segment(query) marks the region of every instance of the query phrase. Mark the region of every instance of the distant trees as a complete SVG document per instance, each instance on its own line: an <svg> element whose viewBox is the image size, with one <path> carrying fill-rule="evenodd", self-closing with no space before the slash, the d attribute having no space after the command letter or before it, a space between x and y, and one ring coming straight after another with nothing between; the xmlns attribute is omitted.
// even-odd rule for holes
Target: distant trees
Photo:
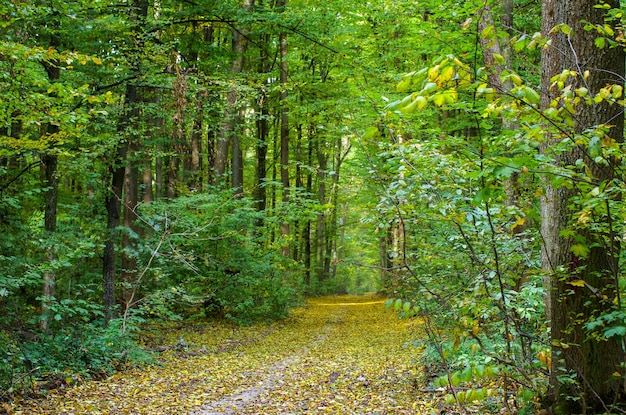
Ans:
<svg viewBox="0 0 626 415"><path fill-rule="evenodd" d="M195 2L133 0L128 2L92 1L59 2L15 1L1 5L0 80L0 230L4 237L0 239L0 324L8 348L26 341L11 330L46 332L53 339L63 329L71 339L106 328L118 347L142 318L158 315L172 317L191 314L208 298L220 304L225 318L248 322L268 316L279 316L304 293L342 292L345 281L329 270L338 262L338 212L341 202L338 171L359 128L351 114L351 63L339 54L347 38L337 20L339 9L310 8L308 3L255 1ZM106 344L98 353L117 353ZM374 287L377 282L368 280L361 285Z"/></svg>

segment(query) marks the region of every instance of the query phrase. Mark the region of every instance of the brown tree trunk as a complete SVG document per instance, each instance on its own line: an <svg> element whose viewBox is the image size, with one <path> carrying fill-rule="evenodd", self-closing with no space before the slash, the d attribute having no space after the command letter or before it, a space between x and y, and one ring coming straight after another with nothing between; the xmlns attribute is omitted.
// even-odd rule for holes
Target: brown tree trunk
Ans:
<svg viewBox="0 0 626 415"><path fill-rule="evenodd" d="M109 172L111 179L110 185L105 200L105 204L107 211L107 227L103 257L103 303L105 310L105 321L107 324L113 316L115 304L115 277L117 265L117 259L116 246L119 236L118 228L121 214L123 192L125 181L126 167L129 144L132 140L129 133L138 117L138 106L140 102L138 89L133 80L129 81L126 86L124 101L124 112L119 121L117 131L127 139L118 143L114 160L109 167ZM147 0L134 0L130 12L131 20L136 22L134 29L137 33L141 33L142 25L147 16L148 8ZM133 74L138 77L140 73L140 54L143 50L143 44L142 35L135 37L134 54L129 57L132 67Z"/></svg>
<svg viewBox="0 0 626 415"><path fill-rule="evenodd" d="M237 128L240 121L238 106L239 95L236 84L227 92L226 107L222 124L215 149L214 170L214 184L220 186L224 186L226 181L226 171L228 160L229 150L233 141L233 136L238 134ZM245 54L248 45L247 38L247 32L242 29L236 28L233 31L232 46L235 57L231 64L231 70L235 75L242 72L245 60ZM243 9L246 11L251 11L254 5L254 0L244 0ZM234 151L233 154L233 159L237 159L240 155ZM233 170L238 169L239 165L233 166Z"/></svg>
<svg viewBox="0 0 626 415"><path fill-rule="evenodd" d="M152 160L150 156L145 156L146 160L144 165L142 169L142 190L141 194L143 203L149 203L153 201L153 180L151 164Z"/></svg>
<svg viewBox="0 0 626 415"><path fill-rule="evenodd" d="M58 161L56 155L44 154L41 159L46 189L45 195L44 228L48 234L48 238L52 239L57 227L57 212L58 186L57 167ZM50 304L55 294L56 274L53 269L47 269L43 275L42 300L41 308L42 316L40 323L40 327L43 331L48 329L49 309ZM46 257L51 266L57 258L57 254L53 243L47 248ZM48 134L56 134L59 127L50 125L48 128Z"/></svg>
<svg viewBox="0 0 626 415"><path fill-rule="evenodd" d="M287 102L288 93L287 88L288 77L289 73L287 57L288 48L287 35L284 31L279 37L279 44L281 60L280 61L280 76L281 92L280 96L281 112L280 135L280 174L282 186L282 201L286 204L289 200L290 183L289 172L289 110ZM290 233L290 223L285 219L282 224L281 231L283 238L288 242ZM285 257L290 257L290 247L288 243L283 243L282 252ZM280 12L286 9L287 0L279 0L276 5Z"/></svg>
<svg viewBox="0 0 626 415"><path fill-rule="evenodd" d="M541 202L543 248L542 253L542 267L545 273L545 288L549 293L548 314L551 320L552 354L551 387L549 401L565 413L606 411L608 406L624 392L615 373L625 374L620 365L625 359L619 338L601 339L585 330L585 323L614 309L613 301L616 297L616 266L620 247L615 235L604 235L588 227L576 229L575 211L571 207L578 195L574 186L554 186L546 176L544 195ZM623 84L625 58L623 47L599 49L594 44L597 32L584 30L583 20L596 24L604 24L604 10L595 8L596 0L544 0L542 7L543 19L542 32L551 42L550 46L542 49L542 107L547 108L552 100L560 94L551 82L551 78L566 69L578 72L578 76L569 80L573 90L584 85L594 95L607 84ZM601 187L610 184L616 177L615 164L617 160L609 159L607 165L598 165L579 144L568 151L559 151L554 145L564 139L559 133L559 137L548 137L542 148L543 154L552 157L556 166L575 167L578 159L583 160L590 172L591 178ZM575 115L575 131L570 132L570 138L602 123L613 125L608 134L616 142L623 142L623 107L601 103L594 106L580 104ZM576 255L572 250L573 238L564 236L563 231L576 231L577 243L583 242L589 249L588 255ZM553 28L563 22L573 30L569 36ZM609 228L612 213L608 211L599 220L604 222L604 228ZM613 8L619 8L619 0L606 1ZM571 376L576 382L561 382L562 377ZM589 70L588 78L582 75Z"/></svg>
<svg viewBox="0 0 626 415"><path fill-rule="evenodd" d="M138 137L133 135L128 137L128 149L127 158L129 162L125 169L123 191L123 225L125 229L122 240L122 267L121 271L122 287L122 298L126 307L130 306L129 302L135 289L135 283L137 271L137 258L136 254L137 246L136 236L139 232L136 223L137 217L136 210L139 201L138 194L138 174L139 170L135 163L135 157L138 151Z"/></svg>
<svg viewBox="0 0 626 415"><path fill-rule="evenodd" d="M316 235L315 245L316 255L316 273L318 281L323 281L328 279L328 270L326 266L327 261L325 248L327 244L328 236L326 207L317 214ZM321 206L327 205L327 193L326 174L328 157L325 153L325 149L321 145L318 140L316 144L318 167L317 181L318 181L318 200Z"/></svg>
<svg viewBox="0 0 626 415"><path fill-rule="evenodd" d="M243 157L239 136L238 134L234 134L232 138L232 187L235 191L235 195L240 198L243 194ZM237 125L240 123L240 117L238 117Z"/></svg>
<svg viewBox="0 0 626 415"><path fill-rule="evenodd" d="M58 159L56 154L49 153L45 153L41 158L46 190L45 197L44 220L44 228L47 233L49 238L53 237L57 227L58 178L57 175ZM49 306L55 294L56 274L52 268L48 268L43 275L42 298L41 310L42 316L40 323L40 329L45 330L48 328ZM58 82L60 78L60 67L57 62L45 63L45 67L50 83ZM51 266L57 258L57 253L53 243L47 248L46 257ZM57 125L48 124L45 128L44 135L55 135L60 131ZM58 48L60 45L60 39L53 33L50 43L51 48ZM59 25L56 21L53 25Z"/></svg>
<svg viewBox="0 0 626 415"><path fill-rule="evenodd" d="M258 105L259 116L256 122L257 129L256 154L255 185L253 195L256 202L256 209L260 212L265 211L267 202L267 194L265 185L265 181L267 173L266 161L267 155L267 149L269 133L269 125L268 120L269 114L266 103L267 97L262 89L257 105ZM259 219L256 224L259 227L263 226L263 220Z"/></svg>
<svg viewBox="0 0 626 415"><path fill-rule="evenodd" d="M207 91L202 91L198 96L196 107L196 112L192 128L191 137L190 181L189 185L192 190L199 191L202 189L202 135L204 111L204 103L208 95Z"/></svg>
<svg viewBox="0 0 626 415"><path fill-rule="evenodd" d="M173 86L173 96L175 104L175 112L173 118L173 127L171 143L172 143L172 150L168 164L166 192L169 199L173 199L178 196L180 178L181 174L180 170L181 160L185 155L189 153L186 138L184 121L187 102L186 98L187 86L187 78L185 74L181 72L180 68Z"/></svg>

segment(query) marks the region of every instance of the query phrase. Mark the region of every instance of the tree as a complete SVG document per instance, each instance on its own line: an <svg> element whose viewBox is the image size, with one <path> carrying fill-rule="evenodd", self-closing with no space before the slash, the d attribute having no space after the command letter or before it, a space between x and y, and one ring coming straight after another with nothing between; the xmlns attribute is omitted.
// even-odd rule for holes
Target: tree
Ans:
<svg viewBox="0 0 626 415"><path fill-rule="evenodd" d="M282 187L282 201L285 205L290 199L289 155L289 138L290 140L288 97L288 89L289 65L287 57L288 49L288 41L286 31L281 31L279 38L280 64L280 74L279 79L281 87L280 100L280 175ZM284 238L288 238L290 233L290 225L287 219L284 219L281 227L281 231ZM279 12L284 13L287 5L287 0L279 0L276 5ZM289 257L290 253L289 242L283 241L282 253L285 257Z"/></svg>
<svg viewBox="0 0 626 415"><path fill-rule="evenodd" d="M578 91L579 96L599 96L607 85L623 86L625 53L622 47L598 47L597 38L609 35L595 31L596 26L612 30L605 25L606 11L596 0L574 0L562 1L544 0L542 10L543 19L542 30L548 41L542 52L542 106L544 110L565 106L570 109L563 116L573 124L573 130L550 130L542 147L542 153L552 158L552 162L567 179L546 178L545 193L541 202L543 248L542 267L548 276L549 304L553 360L550 379L551 389L550 399L560 410L570 413L582 411L604 411L623 394L620 378L623 374L624 350L618 337L594 333L589 324L616 310L615 301L619 300L617 275L620 246L615 204L620 197L616 187L622 183L618 156L594 150L593 137L599 137L605 148L623 143L624 116L622 107L605 99L577 104L571 100L568 91ZM584 193L591 190L600 189L602 201L599 206L585 199ZM612 8L619 8L619 2L611 0L604 3ZM566 137L569 145L560 145Z"/></svg>
<svg viewBox="0 0 626 415"><path fill-rule="evenodd" d="M245 55L248 45L247 30L237 27L233 27L232 32L232 44L233 58L231 64L231 71L234 78L229 88L226 99L226 106L223 120L215 151L214 167L216 184L223 185L226 177L226 172L229 149L232 145L232 175L231 180L233 187L241 190L243 183L243 179L241 175L242 162L240 150L239 129L241 122L239 114L240 98L239 86L236 78L244 69L245 59ZM242 7L244 12L250 13L254 6L254 0L244 0Z"/></svg>
<svg viewBox="0 0 626 415"><path fill-rule="evenodd" d="M117 145L116 154L109 167L110 181L110 186L105 202L107 213L106 239L103 257L103 302L105 309L105 322L113 318L113 310L116 303L115 296L115 277L117 268L116 251L118 229L122 208L123 193L127 166L127 156L130 148L134 145L133 128L138 121L140 96L137 83L141 74L141 56L143 52L144 43L142 22L145 22L148 12L148 0L133 0L130 11L130 20L134 22L133 30L134 36L131 56L128 57L131 69L131 78L127 83L125 89L123 113L118 123L118 133L124 137ZM127 188L133 188L133 195L127 199L135 206L137 196L135 191L137 175L133 173L133 183L128 183ZM134 214L133 206L129 206L127 213L128 222L132 221ZM134 270L127 270L127 274L134 273ZM127 264L131 264L135 261L126 261Z"/></svg>

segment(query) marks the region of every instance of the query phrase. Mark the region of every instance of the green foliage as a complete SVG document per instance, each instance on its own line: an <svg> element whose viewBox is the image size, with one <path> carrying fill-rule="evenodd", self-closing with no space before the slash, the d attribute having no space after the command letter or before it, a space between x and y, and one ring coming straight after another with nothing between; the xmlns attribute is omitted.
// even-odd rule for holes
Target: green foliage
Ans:
<svg viewBox="0 0 626 415"><path fill-rule="evenodd" d="M69 312L68 317L61 326L62 317L54 318L59 328L49 332L36 334L22 330L14 333L2 332L1 336L3 340L0 349L0 386L4 392L0 399L4 399L15 393L37 393L85 379L106 377L116 371L126 367L146 364L152 362L152 356L138 347L136 340L136 334L141 320L134 319L126 322L127 330L122 331L122 320L114 320L105 328L101 323L72 318L78 314L84 317L91 313L81 307L83 304L76 305L66 302L62 308ZM102 314L101 310L97 309L95 315ZM60 307L56 307L55 312L61 312Z"/></svg>
<svg viewBox="0 0 626 415"><path fill-rule="evenodd" d="M267 251L264 246L264 237L256 225L264 213L255 210L253 200L235 197L231 190L216 193L191 195L178 198L174 201L153 203L144 207L141 212L141 218L151 235L140 248L139 254L146 266L147 277L137 289L149 292L148 303L170 308L173 312L188 315L190 308L205 305L204 310L208 317L225 317L241 323L246 323L265 318L280 318L285 316L290 306L297 304L301 288L296 266L288 260ZM152 314L156 310L146 310Z"/></svg>

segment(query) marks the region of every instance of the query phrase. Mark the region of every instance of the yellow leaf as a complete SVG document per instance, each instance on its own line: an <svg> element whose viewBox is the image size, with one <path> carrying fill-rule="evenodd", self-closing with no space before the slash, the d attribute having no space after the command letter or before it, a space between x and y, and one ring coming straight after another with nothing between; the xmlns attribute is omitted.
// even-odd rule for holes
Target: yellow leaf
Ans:
<svg viewBox="0 0 626 415"><path fill-rule="evenodd" d="M576 280L568 282L570 285L578 287L584 287L585 285L585 281L581 279L577 279L579 280Z"/></svg>

